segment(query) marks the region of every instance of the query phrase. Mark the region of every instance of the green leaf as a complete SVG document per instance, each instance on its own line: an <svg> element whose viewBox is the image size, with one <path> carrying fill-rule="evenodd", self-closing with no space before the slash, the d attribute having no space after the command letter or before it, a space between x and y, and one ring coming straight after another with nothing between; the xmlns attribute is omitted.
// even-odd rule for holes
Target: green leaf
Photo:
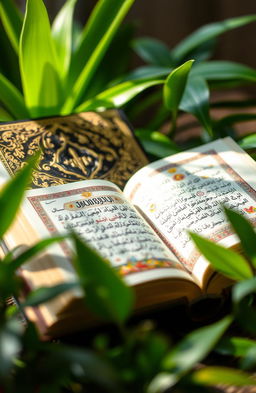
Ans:
<svg viewBox="0 0 256 393"><path fill-rule="evenodd" d="M149 88L156 85L162 84L165 82L162 80L139 80L137 81L131 81L122 83L108 89L98 95L94 98L86 101L78 107L76 108L76 112L81 112L91 110L111 108L118 108L122 106L140 93Z"/></svg>
<svg viewBox="0 0 256 393"><path fill-rule="evenodd" d="M256 386L256 379L249 374L236 369L233 369L225 367L205 367L199 370L194 371L190 377L190 381L191 381L197 384L210 385L223 384L227 385L242 386Z"/></svg>
<svg viewBox="0 0 256 393"><path fill-rule="evenodd" d="M83 100L91 98L110 87L126 80L122 77L128 70L130 65L131 53L130 43L134 35L134 27L132 23L126 24L120 26L102 60L85 92L83 96ZM115 59L115 67L113 67L113 59Z"/></svg>
<svg viewBox="0 0 256 393"><path fill-rule="evenodd" d="M76 52L73 57L71 65L70 82L74 85L69 87L72 89L64 105L63 110L64 114L68 113L74 109L78 105L79 105L84 92L88 86L102 59L108 48L113 37L134 0L100 0L97 4L88 22L82 35L80 44ZM79 59L83 59L83 65L81 69L81 61Z"/></svg>
<svg viewBox="0 0 256 393"><path fill-rule="evenodd" d="M52 27L52 36L55 43L56 50L59 66L58 68L61 79L65 79L69 69L71 59L72 49L72 40L73 22L73 18L74 8L76 4L77 0L68 0L61 9L54 20Z"/></svg>
<svg viewBox="0 0 256 393"><path fill-rule="evenodd" d="M241 369L246 370L255 368L256 362L256 346L252 346L248 351L245 357L241 360L240 365Z"/></svg>
<svg viewBox="0 0 256 393"><path fill-rule="evenodd" d="M0 122L6 122L10 121L15 120L15 118L3 108L0 107Z"/></svg>
<svg viewBox="0 0 256 393"><path fill-rule="evenodd" d="M189 74L194 60L190 60L188 61L172 71L166 80L163 90L163 96L165 107L171 111L172 117L173 126L175 128L177 115L179 107L186 85Z"/></svg>
<svg viewBox="0 0 256 393"><path fill-rule="evenodd" d="M24 95L26 104L32 117L40 117L48 115L53 115L59 112L59 109L62 103L63 98L61 94L60 83L58 73L58 66L54 44L51 35L51 31L48 16L44 4L42 0L27 0L26 12L21 34L20 47L20 66Z"/></svg>
<svg viewBox="0 0 256 393"><path fill-rule="evenodd" d="M6 32L13 47L13 48L17 54L18 53L19 47L19 39L21 31L22 25L22 16L18 9L13 0L1 0L0 3L0 17Z"/></svg>
<svg viewBox="0 0 256 393"><path fill-rule="evenodd" d="M255 310L252 304L252 295L256 293L256 278L254 278L240 282L235 285L232 290L232 300L234 308L234 312L237 320L244 329L246 331L255 334L256 330L256 315Z"/></svg>
<svg viewBox="0 0 256 393"><path fill-rule="evenodd" d="M237 283L233 288L232 293L232 299L235 306L235 307L241 303L243 299L252 293L255 293L256 291L256 277L253 277L252 279L244 281L244 282Z"/></svg>
<svg viewBox="0 0 256 393"><path fill-rule="evenodd" d="M252 264L256 269L256 235L252 226L249 221L248 221L240 214L232 210L225 208L225 213L235 231L239 238L243 249L246 255L250 258Z"/></svg>
<svg viewBox="0 0 256 393"><path fill-rule="evenodd" d="M187 57L195 59L197 63L202 62L207 60L213 56L217 41L216 37L212 39L207 41L203 43L190 52L188 56Z"/></svg>
<svg viewBox="0 0 256 393"><path fill-rule="evenodd" d="M209 40L215 38L224 33L230 30L234 29L252 22L256 21L256 15L246 15L244 16L227 19L223 21L209 24L202 27L197 30L190 35L175 47L171 53L173 57L176 61L182 61L189 53L200 45Z"/></svg>
<svg viewBox="0 0 256 393"><path fill-rule="evenodd" d="M166 371L170 371L181 376L182 375L190 370L196 364L204 359L214 347L218 341L232 322L232 319L229 315L221 320L211 325L204 327L198 329L189 334L183 339L176 346L166 357L163 363L163 366Z"/></svg>
<svg viewBox="0 0 256 393"><path fill-rule="evenodd" d="M226 61L209 61L211 62L196 63L191 72L191 76L196 77L201 77L207 80L239 80L252 82L256 82L256 70L247 66L238 63Z"/></svg>
<svg viewBox="0 0 256 393"><path fill-rule="evenodd" d="M136 137L137 136L146 152L160 158L165 157L181 151L176 144L172 141L165 135L157 131L153 131L142 129L135 130Z"/></svg>
<svg viewBox="0 0 256 393"><path fill-rule="evenodd" d="M169 48L162 42L156 39L147 37L143 37L137 39L133 41L133 48L137 54L139 56L147 63L157 66L170 67L172 66L172 59Z"/></svg>
<svg viewBox="0 0 256 393"><path fill-rule="evenodd" d="M74 264L86 295L86 302L91 309L105 319L116 322L118 324L122 323L130 314L133 304L133 293L131 288L129 288L110 266L99 255L80 240L77 236L73 234L74 241L76 248L77 255L75 258Z"/></svg>
<svg viewBox="0 0 256 393"><path fill-rule="evenodd" d="M221 120L216 121L214 125L215 129L220 129L226 127L232 126L233 124L238 123L250 121L252 121L256 119L256 114L250 113L237 113L235 114L226 116L226 117L219 119Z"/></svg>
<svg viewBox="0 0 256 393"><path fill-rule="evenodd" d="M1 190L0 195L0 209L1 213L0 228L0 238L2 238L4 234L9 227L13 221L19 208L21 202L23 198L26 187L30 184L33 169L35 166L38 159L38 153L29 160L28 164L23 167L15 176L14 178L9 181Z"/></svg>
<svg viewBox="0 0 256 393"><path fill-rule="evenodd" d="M244 149L255 149L256 147L256 133L249 135L242 138L238 141L239 146L243 148Z"/></svg>
<svg viewBox="0 0 256 393"><path fill-rule="evenodd" d="M13 252L11 252L5 256L5 257L2 262L3 263L9 264L13 271L14 271L19 268L23 264L27 262L32 258L36 256L39 252L43 251L44 249L57 242L60 242L66 239L68 235L65 235L61 236L57 236L45 239L39 241L34 245L30 247L24 251L20 253L18 253L18 256L13 257ZM16 248L16 255L18 250Z"/></svg>
<svg viewBox="0 0 256 393"><path fill-rule="evenodd" d="M194 233L190 232L190 236L203 256L211 263L214 269L230 278L234 280L245 280L251 278L253 275L252 271L247 261L241 256L235 252L230 249L225 248L206 239Z"/></svg>
<svg viewBox="0 0 256 393"><path fill-rule="evenodd" d="M125 81L129 81L139 79L150 79L163 77L169 74L172 70L170 67L152 66L142 66L130 72L126 75L124 79Z"/></svg>
<svg viewBox="0 0 256 393"><path fill-rule="evenodd" d="M212 137L212 126L210 117L209 112L209 90L207 84L204 79L199 77L195 78L189 77L187 83L179 108L184 111L193 114L199 121L208 133Z"/></svg>
<svg viewBox="0 0 256 393"><path fill-rule="evenodd" d="M30 292L25 302L19 304L20 307L24 309L26 307L34 307L49 301L63 293L72 289L80 287L78 286L80 285L76 282L64 283L53 286L47 287L42 287Z"/></svg>
<svg viewBox="0 0 256 393"><path fill-rule="evenodd" d="M0 73L0 101L11 114L16 118L21 119L28 118L29 114L26 108L23 97L19 91L4 75Z"/></svg>
<svg viewBox="0 0 256 393"><path fill-rule="evenodd" d="M214 350L222 355L225 355L239 357L244 357L251 348L256 348L256 341L247 338L237 337L223 337L217 345Z"/></svg>

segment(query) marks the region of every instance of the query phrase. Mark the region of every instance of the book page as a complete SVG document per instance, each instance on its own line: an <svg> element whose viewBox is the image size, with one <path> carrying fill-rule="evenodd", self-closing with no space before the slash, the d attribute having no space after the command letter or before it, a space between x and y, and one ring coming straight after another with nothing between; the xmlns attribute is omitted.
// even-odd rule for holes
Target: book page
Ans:
<svg viewBox="0 0 256 393"><path fill-rule="evenodd" d="M238 211L256 225L256 185L255 181L256 165L254 161L233 142L228 137L227 139L214 142L186 152L163 159L151 164L137 172L127 184L124 193L144 215L159 235L185 266L191 272L202 282L205 270L208 266L207 262L203 261L190 238L188 231L192 231L228 247L239 243L224 215L222 205Z"/></svg>
<svg viewBox="0 0 256 393"><path fill-rule="evenodd" d="M152 229L144 219L138 215L135 209L125 198L120 189L111 182L100 180L84 181L47 188L28 191L23 210L42 237L75 231L89 245L100 253L105 259L109 260L114 268L122 275L126 277L127 282L133 285L150 280L168 276L192 280L178 261L170 252L164 243L157 237ZM51 254L70 261L71 251L71 242L65 241L51 249Z"/></svg>

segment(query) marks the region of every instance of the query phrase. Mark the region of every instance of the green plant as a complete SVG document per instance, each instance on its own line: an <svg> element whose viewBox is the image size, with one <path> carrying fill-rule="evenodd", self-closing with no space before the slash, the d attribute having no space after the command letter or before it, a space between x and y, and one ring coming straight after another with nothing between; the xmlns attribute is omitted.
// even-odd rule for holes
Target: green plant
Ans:
<svg viewBox="0 0 256 393"><path fill-rule="evenodd" d="M146 117L147 121L143 123L142 128L137 130L137 135L141 140L147 152L155 157L160 157L177 152L184 146L176 147L172 140L179 130L176 126L177 115L185 112L194 116L202 127L202 136L196 139L191 138L190 144L185 144L185 148L217 138L230 135L238 139L234 127L237 123L255 120L255 113L243 113L244 108L255 106L255 100L236 100L232 101L223 99L213 103L210 101L211 94L215 89L227 90L231 87L254 84L256 79L256 71L248 66L228 61L209 60L213 54L217 38L221 35L230 30L256 21L256 15L249 15L222 21L203 26L187 37L170 50L164 43L152 38L139 38L133 41L133 47L137 55L147 64L131 72L126 77L128 81L136 81L145 78L155 80L164 80L163 89L155 89L153 93L141 99L137 99L135 105L129 104L127 110L130 117L136 125L137 119L146 109L149 113ZM237 108L237 113L218 119L213 119L210 110L214 108ZM239 140L243 148L255 148L255 135ZM170 124L168 134L163 137L160 131L166 122ZM189 59L194 59L194 65Z"/></svg>
<svg viewBox="0 0 256 393"><path fill-rule="evenodd" d="M134 0L100 0L95 7L88 21L83 29L74 29L73 14L76 0L68 0L57 15L51 27L48 15L42 0L27 0L25 17L21 14L12 0L3 0L0 4L0 17L6 33L3 38L6 57L1 59L0 70L0 84L1 120L18 119L70 113L75 111L78 105L105 87L111 78L116 78L123 70L125 57L124 52L126 43L130 36L129 29L122 30L118 39L114 39L117 30ZM114 56L116 67L109 70L109 55ZM124 46L120 47L120 37ZM97 83L92 79L97 76ZM111 51L108 55L107 50Z"/></svg>

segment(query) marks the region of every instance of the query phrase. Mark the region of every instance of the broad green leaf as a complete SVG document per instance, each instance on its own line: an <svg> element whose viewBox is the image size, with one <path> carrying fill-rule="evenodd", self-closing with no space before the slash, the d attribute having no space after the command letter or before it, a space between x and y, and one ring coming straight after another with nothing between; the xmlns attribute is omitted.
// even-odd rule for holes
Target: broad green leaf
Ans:
<svg viewBox="0 0 256 393"><path fill-rule="evenodd" d="M38 159L38 153L29 160L28 165L26 165L9 181L5 185L1 190L0 195L0 210L1 214L0 227L0 238L2 238L4 234L9 227L13 221L15 217L23 197L26 188L31 180L32 172L35 166Z"/></svg>
<svg viewBox="0 0 256 393"><path fill-rule="evenodd" d="M118 108L122 106L140 93L149 88L156 85L162 84L165 82L162 80L139 80L137 81L131 81L122 83L111 88L101 93L94 98L85 102L76 108L75 112L80 112L88 110L104 109L113 107Z"/></svg>
<svg viewBox="0 0 256 393"><path fill-rule="evenodd" d="M34 307L49 301L63 293L70 290L75 288L79 288L79 284L76 282L64 283L53 286L39 288L29 293L28 297L26 298L25 302L21 303L20 304L19 306L23 308L28 307Z"/></svg>
<svg viewBox="0 0 256 393"><path fill-rule="evenodd" d="M14 120L16 119L12 116L11 115L11 114L7 112L4 108L0 107L0 122L5 122Z"/></svg>
<svg viewBox="0 0 256 393"><path fill-rule="evenodd" d="M110 266L98 254L85 244L75 235L73 235L77 256L75 257L74 264L86 295L85 299L89 307L96 313L106 319L120 324L129 316L133 305L133 293L131 288L129 288Z"/></svg>
<svg viewBox="0 0 256 393"><path fill-rule="evenodd" d="M153 66L154 65L150 66L143 66L136 69L130 72L125 76L124 80L127 81L139 79L159 78L167 75L173 70L169 67Z"/></svg>
<svg viewBox="0 0 256 393"><path fill-rule="evenodd" d="M0 101L10 113L12 115L16 118L21 119L28 118L29 114L26 108L23 97L19 91L4 75L0 73Z"/></svg>
<svg viewBox="0 0 256 393"><path fill-rule="evenodd" d="M72 51L72 42L73 22L73 18L74 8L76 4L77 0L68 0L61 9L54 20L52 27L52 34L56 49L57 57L59 65L59 71L61 79L65 79L66 76L69 69L71 59Z"/></svg>
<svg viewBox="0 0 256 393"><path fill-rule="evenodd" d="M244 149L255 149L256 147L256 133L249 135L242 138L238 141L238 144Z"/></svg>
<svg viewBox="0 0 256 393"><path fill-rule="evenodd" d="M232 356L239 357L244 357L251 348L256 348L256 341L251 339L240 337L223 337L214 349L214 350L222 355Z"/></svg>
<svg viewBox="0 0 256 393"><path fill-rule="evenodd" d="M166 371L170 371L174 374L183 375L199 362L203 360L209 353L214 347L218 341L232 322L232 319L229 315L221 320L211 325L200 328L196 330L189 334L183 339L176 346L166 357L163 362L163 366Z"/></svg>
<svg viewBox="0 0 256 393"><path fill-rule="evenodd" d="M22 348L21 337L23 331L23 327L20 321L16 319L13 319L6 322L5 324L1 323L0 330L0 379L10 374L10 369L13 367L15 358L19 353Z"/></svg>
<svg viewBox="0 0 256 393"><path fill-rule="evenodd" d="M3 25L15 52L18 53L19 47L19 39L21 31L22 25L22 16L13 0L1 0L0 3L0 17Z"/></svg>
<svg viewBox="0 0 256 393"><path fill-rule="evenodd" d="M133 47L138 56L140 56L145 62L156 66L171 67L173 62L172 59L169 48L162 42L156 39L147 37L143 37L137 39L133 41Z"/></svg>
<svg viewBox="0 0 256 393"><path fill-rule="evenodd" d="M71 91L63 107L63 113L68 113L74 109L80 103L84 93L97 69L99 64L107 50L113 37L125 16L135 0L100 0L97 4L86 26L81 39L81 43L77 51L74 55L71 67L70 81L74 80L74 85L69 87L71 87ZM79 65L80 61L79 60L80 56L84 61L82 69ZM71 77L75 74L75 80ZM74 71L74 64L76 69Z"/></svg>
<svg viewBox="0 0 256 393"><path fill-rule="evenodd" d="M252 22L256 21L256 15L246 15L244 16L227 19L223 21L209 24L202 27L197 30L190 35L175 47L171 52L173 57L177 61L181 61L193 50L204 43L211 39L215 38L224 33L230 30L234 29Z"/></svg>
<svg viewBox="0 0 256 393"><path fill-rule="evenodd" d="M235 252L230 249L225 248L206 239L194 233L190 232L190 236L203 256L210 262L214 269L228 277L234 280L238 281L247 279L252 278L253 274L251 269L248 263L242 256Z"/></svg>
<svg viewBox="0 0 256 393"><path fill-rule="evenodd" d="M155 376L149 384L149 385L147 389L147 393L164 393L169 390L178 382L179 378L179 376L173 373L164 372L160 372Z"/></svg>
<svg viewBox="0 0 256 393"><path fill-rule="evenodd" d="M252 277L254 278L241 282L237 283L233 288L232 293L232 299L235 306L239 305L240 302L249 295L256 292L256 277Z"/></svg>
<svg viewBox="0 0 256 393"><path fill-rule="evenodd" d="M130 43L134 35L134 31L135 29L132 23L126 24L121 25L114 37L95 73L83 96L83 101L93 97L105 90L124 81L123 75L126 73L129 68L132 51L130 47ZM113 59L115 59L115 67L113 67Z"/></svg>
<svg viewBox="0 0 256 393"><path fill-rule="evenodd" d="M202 62L207 60L213 56L217 41L216 37L212 39L207 41L203 43L190 52L188 56L187 57L195 59L197 63ZM186 59L185 57L184 61Z"/></svg>
<svg viewBox="0 0 256 393"><path fill-rule="evenodd" d="M194 60L190 60L188 61L172 71L166 80L163 89L163 97L164 103L166 108L170 110L172 114L172 118L173 126L175 129L177 115L179 107L186 85L189 74Z"/></svg>
<svg viewBox="0 0 256 393"><path fill-rule="evenodd" d="M140 141L143 147L146 152L160 158L168 156L176 153L180 151L177 145L172 141L165 135L157 131L153 131L142 129L138 129L134 131L136 135Z"/></svg>
<svg viewBox="0 0 256 393"><path fill-rule="evenodd" d="M199 77L195 78L189 77L187 83L181 102L179 108L180 109L186 112L193 114L199 121L208 133L212 137L212 126L210 117L209 112L209 90L207 84L204 79Z"/></svg>
<svg viewBox="0 0 256 393"><path fill-rule="evenodd" d="M226 61L209 61L211 62L196 63L191 72L191 76L196 77L201 77L207 80L239 80L252 82L256 82L256 70L247 66L238 63Z"/></svg>
<svg viewBox="0 0 256 393"><path fill-rule="evenodd" d="M26 104L32 117L39 117L47 115L53 115L58 113L63 99L60 88L60 83L58 73L58 66L55 49L51 35L50 25L46 9L42 0L27 0L26 12L21 34L20 47L20 66L24 95Z"/></svg>
<svg viewBox="0 0 256 393"><path fill-rule="evenodd" d="M240 365L241 369L246 370L250 369L254 369L256 364L256 346L252 346L248 351L246 355L242 360L241 358Z"/></svg>
<svg viewBox="0 0 256 393"><path fill-rule="evenodd" d="M215 125L214 125L216 129L219 129L230 126L236 123L246 122L255 120L256 118L256 114L250 113L235 113L237 114L229 115L215 122Z"/></svg>
<svg viewBox="0 0 256 393"><path fill-rule="evenodd" d="M240 240L243 249L246 255L250 258L252 264L256 269L256 235L252 226L249 221L248 221L240 214L232 210L225 208L225 213L228 219L231 223L234 229Z"/></svg>
<svg viewBox="0 0 256 393"><path fill-rule="evenodd" d="M69 74L71 86L79 76L83 69L85 65L93 54L95 49L100 43L104 36L109 30L113 22L117 15L121 10L123 6L127 3L123 0L102 0L98 1L91 14L80 36L79 42L77 47L73 55L71 64L70 75ZM107 49L107 45L98 56L100 57L103 56ZM128 7L131 6L132 2Z"/></svg>
<svg viewBox="0 0 256 393"><path fill-rule="evenodd" d="M1 73L10 81L15 85L17 89L21 91L21 82L19 66L18 55L10 44L10 42L6 32L0 22L0 44L1 52L0 73Z"/></svg>
<svg viewBox="0 0 256 393"><path fill-rule="evenodd" d="M256 379L249 374L236 369L233 369L225 367L217 367L211 366L213 367L205 367L199 370L194 371L190 377L190 381L198 384L209 385L223 384L227 385L242 386L256 386Z"/></svg>

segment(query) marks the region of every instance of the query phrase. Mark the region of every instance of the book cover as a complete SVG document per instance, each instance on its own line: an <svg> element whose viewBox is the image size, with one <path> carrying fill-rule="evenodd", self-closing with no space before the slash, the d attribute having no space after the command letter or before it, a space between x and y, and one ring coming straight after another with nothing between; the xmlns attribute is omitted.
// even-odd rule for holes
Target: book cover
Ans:
<svg viewBox="0 0 256 393"><path fill-rule="evenodd" d="M144 153L122 113L117 110L109 110L100 113L92 112L86 112L63 117L54 117L28 121L20 121L0 124L0 159L5 170L12 176L34 152L40 148L42 152L41 158L37 168L34 172L31 188L38 188L64 184L76 181L96 178L110 180L122 188L130 176L148 162Z"/></svg>

